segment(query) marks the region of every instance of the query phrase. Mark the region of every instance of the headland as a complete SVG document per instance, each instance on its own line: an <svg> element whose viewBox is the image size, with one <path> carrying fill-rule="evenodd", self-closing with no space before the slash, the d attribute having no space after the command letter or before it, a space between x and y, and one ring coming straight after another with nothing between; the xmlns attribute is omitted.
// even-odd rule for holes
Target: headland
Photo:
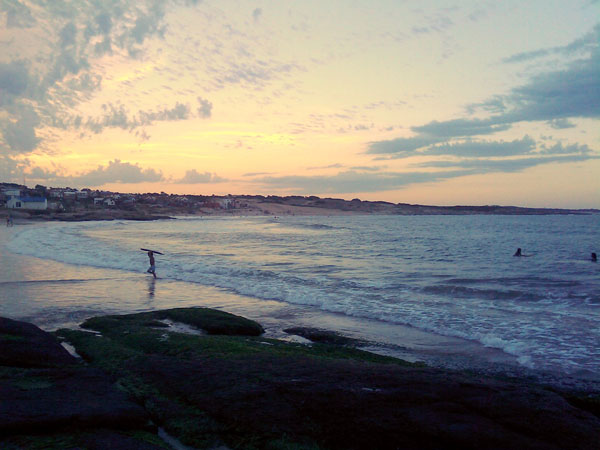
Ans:
<svg viewBox="0 0 600 450"><path fill-rule="evenodd" d="M599 209L578 209L536 208L492 205L472 206L437 206L379 201L347 200L336 198L321 198L316 196L236 195L216 196L157 193L130 194L86 189L79 190L70 188L48 188L38 185L34 190L20 185L0 183L0 214L6 216L10 215L17 220L91 221L96 220L156 220L188 215L205 216L211 215L232 216L284 216L289 215L322 216L365 214L396 215L502 215L599 214ZM24 202L21 208L9 208L9 196L2 192L17 193L25 197L43 200L45 206L30 210Z"/></svg>

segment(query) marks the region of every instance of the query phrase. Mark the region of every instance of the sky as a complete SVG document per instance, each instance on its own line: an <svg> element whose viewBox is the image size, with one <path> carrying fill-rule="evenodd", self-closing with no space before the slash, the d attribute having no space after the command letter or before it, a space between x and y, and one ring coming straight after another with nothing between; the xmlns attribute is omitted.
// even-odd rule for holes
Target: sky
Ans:
<svg viewBox="0 0 600 450"><path fill-rule="evenodd" d="M443 205L509 205L539 207L600 208L600 0L413 1L375 0L0 0L0 181L34 185L103 189L124 192L161 192L187 194L317 195L323 197Z"/></svg>

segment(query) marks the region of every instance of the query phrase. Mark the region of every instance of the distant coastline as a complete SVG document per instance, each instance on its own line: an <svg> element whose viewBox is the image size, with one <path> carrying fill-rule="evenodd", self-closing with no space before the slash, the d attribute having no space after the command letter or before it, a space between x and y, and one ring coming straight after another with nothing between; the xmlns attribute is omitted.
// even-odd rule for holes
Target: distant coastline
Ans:
<svg viewBox="0 0 600 450"><path fill-rule="evenodd" d="M0 215L23 220L81 221L100 220L149 220L168 219L177 216L205 216L215 215L224 216L351 215L358 214L401 215L577 215L600 214L600 209L533 208L527 207L491 205L475 206L464 205L448 206L437 206L379 201L347 200L335 198L322 198L315 196L237 195L216 196L167 194L161 193L127 194L115 192L86 189L79 190L70 188L48 188L39 185L34 189L10 183L0 183ZM41 210L13 209L7 208L9 196L5 194L16 190L27 196L34 196L47 200L48 208Z"/></svg>

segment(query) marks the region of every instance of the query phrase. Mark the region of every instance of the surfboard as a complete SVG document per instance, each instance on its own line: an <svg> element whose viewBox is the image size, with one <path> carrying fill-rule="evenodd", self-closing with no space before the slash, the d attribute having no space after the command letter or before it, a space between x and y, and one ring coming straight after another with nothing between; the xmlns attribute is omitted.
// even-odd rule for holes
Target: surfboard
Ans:
<svg viewBox="0 0 600 450"><path fill-rule="evenodd" d="M140 248L140 250L145 251L150 251L157 254L162 255L164 254L158 251L145 248Z"/></svg>

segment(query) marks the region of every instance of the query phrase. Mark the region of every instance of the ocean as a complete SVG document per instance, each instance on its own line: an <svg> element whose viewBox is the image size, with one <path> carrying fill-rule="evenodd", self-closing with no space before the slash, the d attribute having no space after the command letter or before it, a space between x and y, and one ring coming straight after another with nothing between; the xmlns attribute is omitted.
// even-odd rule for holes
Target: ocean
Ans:
<svg viewBox="0 0 600 450"><path fill-rule="evenodd" d="M0 277L1 314L41 320L55 309L63 313L61 321L68 325L82 317L105 312L129 311L197 304L202 296L227 297L227 305L250 301L255 309L274 312L281 304L301 312L308 324L319 325L319 315L337 318L330 325L352 323L354 331L401 329L416 336L437 336L438 354L446 344L488 350L492 356L502 354L522 367L591 377L600 373L600 263L590 262L591 252L600 253L600 215L496 216L471 216L318 216L252 217L184 217L174 220L53 223L15 227L6 236L6 250L29 259L19 271ZM72 285L94 279L94 288L82 287L79 303L61 303L52 285ZM146 274L148 258L139 248L152 248L165 254L156 256L158 281ZM14 283L32 303L35 296L36 309L15 301ZM148 289L127 294L127 283L147 283ZM60 275L52 262L73 268L70 276ZM45 281L35 295L30 285ZM512 257L518 246L527 257ZM390 340L391 333L381 331L381 340Z"/></svg>

